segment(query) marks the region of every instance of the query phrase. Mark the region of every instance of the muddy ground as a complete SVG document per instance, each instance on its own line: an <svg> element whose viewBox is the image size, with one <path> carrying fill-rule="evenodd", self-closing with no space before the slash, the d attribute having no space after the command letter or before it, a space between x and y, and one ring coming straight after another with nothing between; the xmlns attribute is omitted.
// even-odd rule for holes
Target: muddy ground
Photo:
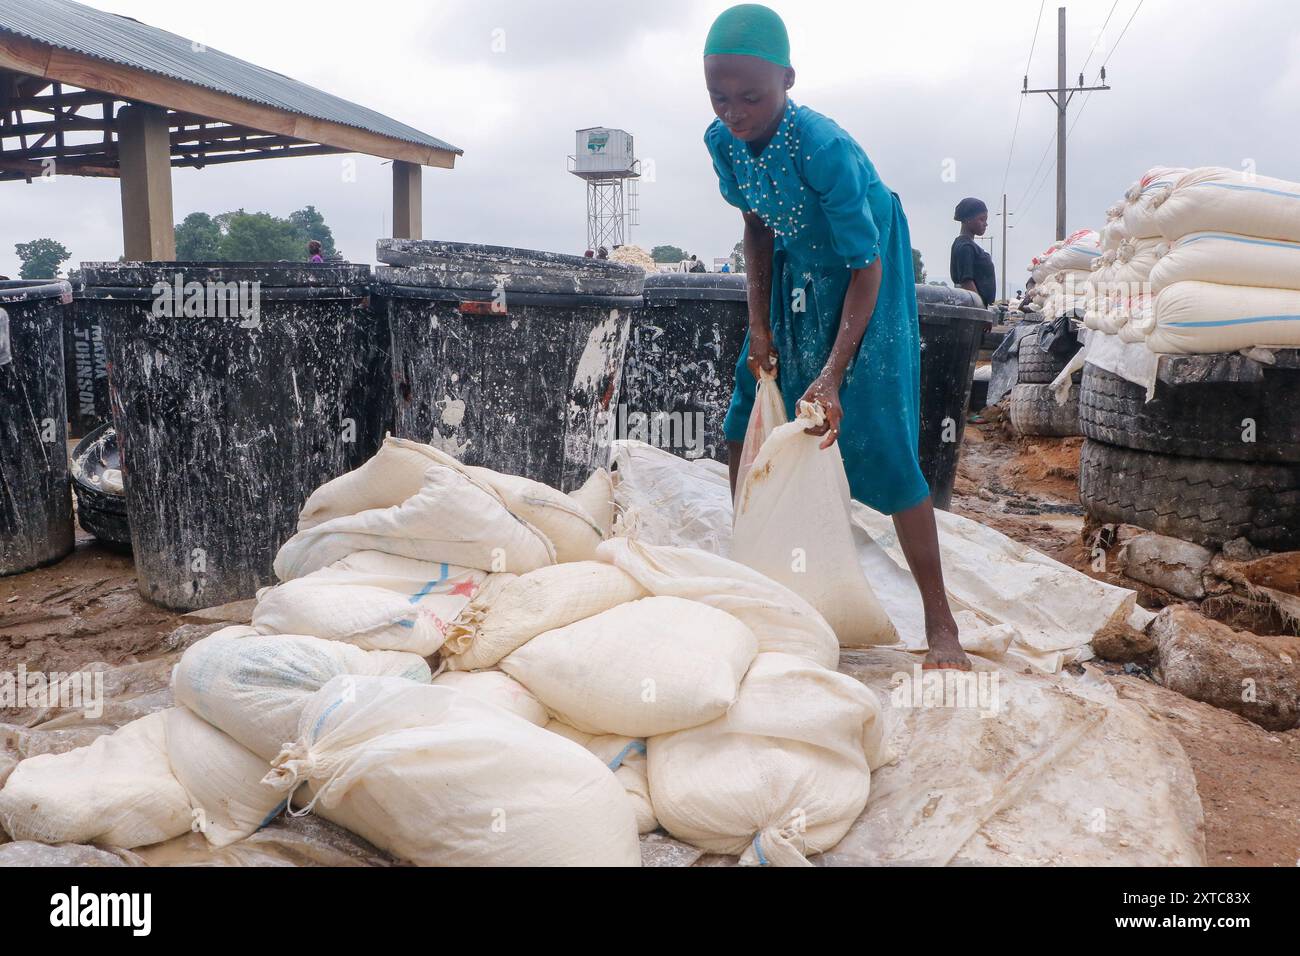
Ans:
<svg viewBox="0 0 1300 956"><path fill-rule="evenodd" d="M1138 702L1154 722L1170 728L1183 745L1195 772L1205 815L1207 863L1224 866L1300 866L1300 730L1272 733L1231 713L1187 698L1153 683L1143 669L1098 662L1122 697ZM13 671L20 663L30 669L65 671L99 661L114 666L162 655L162 640L181 624L204 622L157 608L137 594L131 557L103 548L79 530L76 552L60 564L0 580L0 670ZM989 424L967 426L952 510L990 526L1053 557L1109 583L1136 587L1121 575L1093 569L1091 537L1076 492L1080 439L1022 439L1010 435L991 409ZM1142 605L1157 610L1170 598L1162 592L1136 585Z"/></svg>
<svg viewBox="0 0 1300 956"><path fill-rule="evenodd" d="M1106 673L1121 697L1139 702L1152 721L1171 729L1184 748L1195 772L1205 815L1207 863L1217 866L1300 866L1300 729L1273 733L1232 713L1182 696L1154 683L1143 669L1100 661L1097 665ZM996 409L988 411L989 424L967 426L952 510L994 528L1100 580L1137 590L1140 605L1158 611L1172 596L1114 573L1094 569L1094 529L1087 524L1076 494L1081 438L1027 438L1014 436L997 420Z"/></svg>

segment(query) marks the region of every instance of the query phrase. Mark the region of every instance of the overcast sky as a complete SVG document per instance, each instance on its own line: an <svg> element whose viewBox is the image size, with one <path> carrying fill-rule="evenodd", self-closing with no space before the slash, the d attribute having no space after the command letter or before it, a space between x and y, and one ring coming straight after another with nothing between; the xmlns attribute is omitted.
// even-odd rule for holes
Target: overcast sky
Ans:
<svg viewBox="0 0 1300 956"><path fill-rule="evenodd" d="M424 236L580 253L586 245L584 185L565 171L576 128L603 125L628 129L642 161L653 161L654 181L642 183L640 224L630 238L642 246L675 243L707 260L726 254L740 235L740 215L721 200L701 136L713 116L702 81L701 48L710 21L730 3L695 0L228 0L215 4L149 0L96 0L94 5L191 38L392 116L465 149L454 170L424 170ZM772 3L789 25L797 81L791 97L834 118L860 141L887 184L900 195L931 278L946 278L956 200L979 195L997 212L1005 176L1011 220L1007 277L1012 290L1023 282L1025 262L1053 238L1055 178L1047 175L1056 113L1045 95L1019 95L1040 6L1039 0L913 0L907 3L784 0ZM1237 0L1233 4L1145 0L1120 41L1139 0L1068 0L1068 72L1073 81L1089 54L1088 83L1104 61L1113 90L1073 99L1069 151L1069 229L1100 225L1106 207L1151 164L1254 166L1262 174L1300 181L1300 6L1293 0ZM353 261L373 262L375 238L387 234L391 212L389 167L376 158L358 157L355 182L343 182L340 156L327 156L174 170L175 219L194 211L262 210L282 216L311 202L323 212L341 250ZM0 183L0 273L18 274L13 243L48 236L65 243L77 261L116 259L122 251L117 181L61 177L51 184ZM1055 84L1057 0L1048 0L1029 70L1031 88ZM1000 218L989 226L1001 264ZM1037 165L1044 184L1034 197L1030 178Z"/></svg>

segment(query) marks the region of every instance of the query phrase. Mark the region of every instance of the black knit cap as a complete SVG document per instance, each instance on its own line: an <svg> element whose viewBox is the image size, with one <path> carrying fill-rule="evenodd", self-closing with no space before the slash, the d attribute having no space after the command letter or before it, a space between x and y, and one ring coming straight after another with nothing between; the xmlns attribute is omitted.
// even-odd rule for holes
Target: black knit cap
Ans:
<svg viewBox="0 0 1300 956"><path fill-rule="evenodd" d="M955 211L954 218L956 221L963 222L988 211L986 205L983 201L976 198L969 197L960 201L957 206Z"/></svg>

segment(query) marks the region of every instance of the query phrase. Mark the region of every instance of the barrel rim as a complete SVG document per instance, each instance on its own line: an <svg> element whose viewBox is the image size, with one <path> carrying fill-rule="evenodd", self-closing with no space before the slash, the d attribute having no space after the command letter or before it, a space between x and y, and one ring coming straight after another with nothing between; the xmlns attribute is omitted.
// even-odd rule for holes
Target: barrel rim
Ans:
<svg viewBox="0 0 1300 956"><path fill-rule="evenodd" d="M509 308L514 305L562 308L616 308L632 310L642 308L645 300L639 295L515 292L508 292L505 302L508 311L499 315L508 315ZM452 303L465 302L494 302L493 290L462 289L428 286L414 286L378 281L373 285L372 294L375 298L384 300L399 299L427 300Z"/></svg>
<svg viewBox="0 0 1300 956"><path fill-rule="evenodd" d="M344 286L323 286L273 287L259 290L258 301L360 300L370 295L369 286L354 287ZM151 301L157 297L150 286L106 286L94 285L79 290L74 300L80 302L126 301Z"/></svg>
<svg viewBox="0 0 1300 956"><path fill-rule="evenodd" d="M679 273L672 272L648 274L645 279L644 294L648 305L668 306L678 301L748 301L747 279L744 273Z"/></svg>
<svg viewBox="0 0 1300 956"><path fill-rule="evenodd" d="M475 243L453 240L421 240L381 238L376 243L376 258L382 264L400 268L414 268L410 265L386 263L382 256L388 252L426 257L433 263L445 263L460 260L480 261L505 264L502 260L515 259L522 260L524 265L561 267L605 274L612 278L633 277L638 273L644 274L644 270L634 264L543 250Z"/></svg>
<svg viewBox="0 0 1300 956"><path fill-rule="evenodd" d="M16 280L0 280L0 305L11 305L26 302L42 301L47 299L68 297L72 296L72 286L68 280L60 279L39 279L31 280L20 279Z"/></svg>
<svg viewBox="0 0 1300 956"><path fill-rule="evenodd" d="M85 288L129 288L144 285L138 278L128 278L144 273L153 280L149 285L162 281L173 281L178 273L187 281L258 281L264 288L287 289L291 288L352 287L364 289L372 279L371 266L363 263L309 263L289 261L143 260L127 262L81 262Z"/></svg>

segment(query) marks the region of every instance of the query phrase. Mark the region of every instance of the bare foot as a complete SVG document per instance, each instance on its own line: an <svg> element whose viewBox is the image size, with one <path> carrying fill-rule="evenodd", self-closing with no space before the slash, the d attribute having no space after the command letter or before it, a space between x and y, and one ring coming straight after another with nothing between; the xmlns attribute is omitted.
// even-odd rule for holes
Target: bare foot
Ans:
<svg viewBox="0 0 1300 956"><path fill-rule="evenodd" d="M955 621L950 617L943 624L933 625L927 622L927 641L929 648L922 669L952 669L966 671L971 669L970 661L960 646L958 638L958 629Z"/></svg>

